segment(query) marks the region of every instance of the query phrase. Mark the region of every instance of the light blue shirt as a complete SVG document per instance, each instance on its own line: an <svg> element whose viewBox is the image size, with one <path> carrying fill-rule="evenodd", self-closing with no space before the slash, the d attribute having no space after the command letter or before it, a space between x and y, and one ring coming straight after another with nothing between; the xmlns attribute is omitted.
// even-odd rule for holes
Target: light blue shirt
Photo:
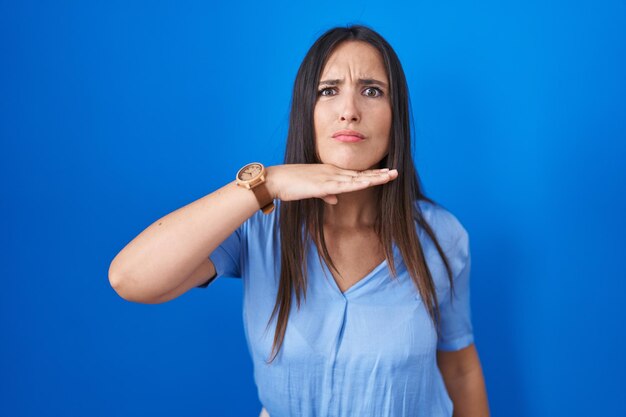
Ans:
<svg viewBox="0 0 626 417"><path fill-rule="evenodd" d="M246 338L254 366L254 376L260 401L272 417L325 417L329 416L362 417L451 417L453 408L436 361L436 350L457 350L473 344L469 291L470 259L468 234L457 218L444 208L424 201L418 203L424 217L435 233L450 262L454 278L454 301L450 303L450 285L445 267L435 246L422 228L416 225L424 253L435 284L441 315L441 334L439 340L425 306L406 269L397 247L393 247L398 276L392 279L386 260L342 294L327 266L319 262L316 246L309 240L307 247L308 286L306 299L298 311L294 296L282 349L272 364L265 363L270 356L276 322L275 316L265 333L266 326L274 306L278 286L280 262L280 237L278 230L279 200L276 209L268 215L258 212L246 221L210 255L218 276L242 277L243 281L243 319Z"/></svg>

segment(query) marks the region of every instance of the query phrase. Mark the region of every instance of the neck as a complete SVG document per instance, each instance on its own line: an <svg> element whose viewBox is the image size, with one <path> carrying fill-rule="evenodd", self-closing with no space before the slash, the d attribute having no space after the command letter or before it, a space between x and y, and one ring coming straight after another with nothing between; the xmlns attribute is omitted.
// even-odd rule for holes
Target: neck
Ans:
<svg viewBox="0 0 626 417"><path fill-rule="evenodd" d="M363 190L347 193L337 194L338 203L334 205L330 204L325 204L324 219L325 226L341 228L370 228L374 227L377 214L377 201L380 195L380 187L370 187Z"/></svg>

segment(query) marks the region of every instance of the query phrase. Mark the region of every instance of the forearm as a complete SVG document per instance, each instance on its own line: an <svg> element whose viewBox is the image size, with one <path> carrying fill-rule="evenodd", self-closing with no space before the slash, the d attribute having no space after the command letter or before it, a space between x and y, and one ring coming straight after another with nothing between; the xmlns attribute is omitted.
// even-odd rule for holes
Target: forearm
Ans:
<svg viewBox="0 0 626 417"><path fill-rule="evenodd" d="M453 417L490 417L487 395L482 370L478 368L468 373L454 378L448 378L445 382L448 393L454 405L454 410Z"/></svg>
<svg viewBox="0 0 626 417"><path fill-rule="evenodd" d="M233 181L220 189L181 208L156 221L130 242L113 260L109 269L109 281L120 296L131 301L146 302L172 298L164 296L168 293L176 295L189 286L191 276L214 250L247 219L260 209L255 193L239 186ZM310 198L321 198L328 202L336 204L336 194L354 191L386 183L396 178L398 174L396 170L387 171L373 170L357 172L343 169L327 164L290 164L266 167L266 186L270 197L284 201L292 201ZM208 278L208 270L201 270L195 277ZM352 175L358 175L360 180L354 181ZM212 265L205 263L206 269Z"/></svg>
<svg viewBox="0 0 626 417"><path fill-rule="evenodd" d="M234 181L212 193L176 210L154 222L123 248L112 261L109 271L109 277L111 284L122 297L138 301L154 299L181 285L207 256L213 251L238 227L258 209L259 205L253 193L237 186Z"/></svg>

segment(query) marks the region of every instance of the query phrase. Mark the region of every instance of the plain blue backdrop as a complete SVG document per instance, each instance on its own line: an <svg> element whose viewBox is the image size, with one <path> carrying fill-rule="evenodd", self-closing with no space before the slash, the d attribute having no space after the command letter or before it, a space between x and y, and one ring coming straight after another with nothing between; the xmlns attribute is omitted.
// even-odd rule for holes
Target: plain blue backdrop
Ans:
<svg viewBox="0 0 626 417"><path fill-rule="evenodd" d="M282 162L292 86L299 63L314 40L331 26L362 22L380 32L398 52L408 79L415 125L415 160L427 194L450 209L469 230L473 255L471 284L473 321L493 416L624 416L625 341L626 251L626 2L620 1L420 1L409 4L358 1L295 3L126 2L0 2L0 100L2 247L0 306L0 416L257 416L260 410L242 325L240 280L223 278L162 305L142 305L121 300L108 284L108 267L115 254L154 220L231 182L239 166L256 159L270 165Z"/></svg>

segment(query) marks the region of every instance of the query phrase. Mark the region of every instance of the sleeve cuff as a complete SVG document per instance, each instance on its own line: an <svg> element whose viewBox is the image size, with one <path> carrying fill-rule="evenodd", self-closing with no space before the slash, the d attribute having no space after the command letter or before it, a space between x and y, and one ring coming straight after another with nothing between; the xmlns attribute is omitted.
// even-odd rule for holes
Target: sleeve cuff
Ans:
<svg viewBox="0 0 626 417"><path fill-rule="evenodd" d="M437 350L444 351L456 351L467 347L474 343L474 334L468 334L463 336L453 339L445 341L440 341L437 346Z"/></svg>
<svg viewBox="0 0 626 417"><path fill-rule="evenodd" d="M207 288L211 283L215 281L218 276L236 276L235 266L236 264L231 255L225 250L221 247L217 247L209 256L209 258L213 264L215 268L215 272L214 276L210 278L203 284L196 287L197 288Z"/></svg>
<svg viewBox="0 0 626 417"><path fill-rule="evenodd" d="M208 279L205 283L196 287L197 288L206 288L217 278L218 274L216 272L212 277Z"/></svg>

